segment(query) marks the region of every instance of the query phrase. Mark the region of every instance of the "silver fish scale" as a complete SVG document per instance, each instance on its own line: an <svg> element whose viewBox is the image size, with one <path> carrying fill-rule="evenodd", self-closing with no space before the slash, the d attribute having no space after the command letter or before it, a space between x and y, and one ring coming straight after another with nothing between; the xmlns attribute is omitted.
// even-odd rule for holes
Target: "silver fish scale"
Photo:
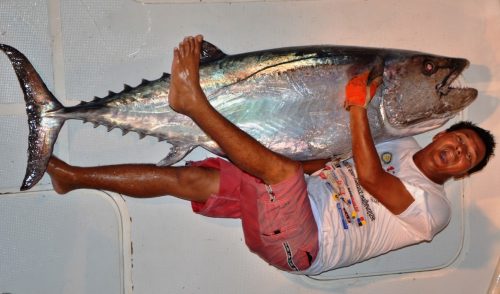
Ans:
<svg viewBox="0 0 500 294"><path fill-rule="evenodd" d="M332 142L339 141L337 136L342 136L344 132L337 132L337 128L342 128L346 125L339 125L339 121L345 122L347 114L342 106L343 101L339 100L347 78L343 67L328 65L311 66L303 61L297 61L277 66L264 70L253 76L216 92L216 97L210 96L210 101L219 112L262 143L272 149L288 155L293 158L305 158L320 154L327 157L333 155L329 147Z"/></svg>

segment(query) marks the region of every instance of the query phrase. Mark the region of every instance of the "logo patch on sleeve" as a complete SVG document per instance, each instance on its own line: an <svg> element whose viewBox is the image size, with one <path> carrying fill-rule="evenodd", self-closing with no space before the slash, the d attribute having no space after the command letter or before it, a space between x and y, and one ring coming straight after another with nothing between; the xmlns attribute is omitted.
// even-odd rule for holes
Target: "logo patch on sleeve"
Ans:
<svg viewBox="0 0 500 294"><path fill-rule="evenodd" d="M391 163L392 159L392 153L388 152L385 152L381 154L381 159L383 163L387 164Z"/></svg>

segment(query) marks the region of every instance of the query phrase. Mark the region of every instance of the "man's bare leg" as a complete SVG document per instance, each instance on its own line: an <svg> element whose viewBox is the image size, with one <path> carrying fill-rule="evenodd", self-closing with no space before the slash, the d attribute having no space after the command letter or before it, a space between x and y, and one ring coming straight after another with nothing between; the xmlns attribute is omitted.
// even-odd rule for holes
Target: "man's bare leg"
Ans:
<svg viewBox="0 0 500 294"><path fill-rule="evenodd" d="M261 179L268 184L275 184L293 175L300 166L298 162L293 161L266 148L254 139L227 120L211 106L201 88L199 77L199 64L202 36L186 37L174 51L174 58L172 64L169 102L172 108L178 112L188 116L221 147L234 164L243 170Z"/></svg>
<svg viewBox="0 0 500 294"><path fill-rule="evenodd" d="M49 162L47 172L51 178L54 190L61 195L76 189L99 189L111 191L134 197L143 198L171 195L182 199L205 202L211 194L217 193L219 189L219 172L214 169L198 167L161 167L145 164L129 164L93 167L79 167L71 166L52 156Z"/></svg>

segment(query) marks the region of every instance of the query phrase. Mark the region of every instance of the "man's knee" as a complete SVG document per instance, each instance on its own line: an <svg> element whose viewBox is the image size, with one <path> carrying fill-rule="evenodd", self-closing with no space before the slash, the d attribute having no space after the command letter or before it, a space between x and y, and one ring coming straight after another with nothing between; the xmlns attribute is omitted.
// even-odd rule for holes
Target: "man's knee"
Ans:
<svg viewBox="0 0 500 294"><path fill-rule="evenodd" d="M176 172L176 176L178 184L183 187L188 189L193 192L204 193L202 194L208 193L210 194L218 192L219 182L220 178L219 171L215 169L203 167L181 167Z"/></svg>

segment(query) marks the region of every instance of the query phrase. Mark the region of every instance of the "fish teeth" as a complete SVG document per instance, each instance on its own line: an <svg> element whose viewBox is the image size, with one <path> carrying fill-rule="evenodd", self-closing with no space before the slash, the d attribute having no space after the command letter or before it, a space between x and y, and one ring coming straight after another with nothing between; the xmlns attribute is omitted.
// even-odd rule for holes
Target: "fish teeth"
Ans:
<svg viewBox="0 0 500 294"><path fill-rule="evenodd" d="M459 75L450 85L449 87L451 88L462 89L467 88L466 82L463 75Z"/></svg>

